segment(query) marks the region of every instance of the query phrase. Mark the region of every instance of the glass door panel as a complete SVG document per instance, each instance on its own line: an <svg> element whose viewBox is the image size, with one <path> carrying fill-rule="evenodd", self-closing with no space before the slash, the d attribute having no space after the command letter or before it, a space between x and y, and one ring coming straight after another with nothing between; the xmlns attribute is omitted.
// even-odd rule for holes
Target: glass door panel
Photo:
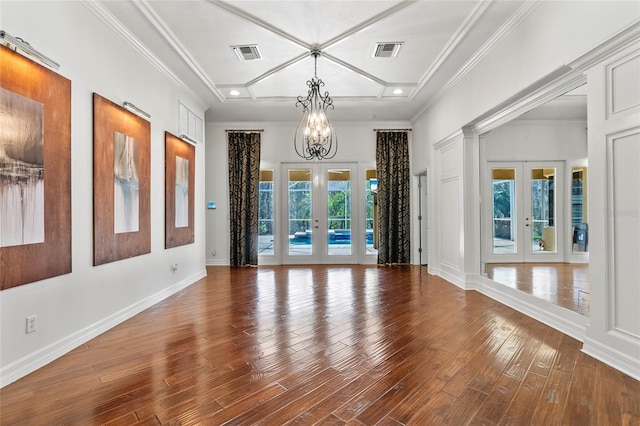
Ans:
<svg viewBox="0 0 640 426"><path fill-rule="evenodd" d="M557 161L546 161L544 162L524 162L523 167L527 179L524 185L525 194L524 201L524 212L526 212L524 220L523 237L526 242L524 249L524 262L564 262L565 247L563 246L565 221L563 203L563 183L564 163Z"/></svg>
<svg viewBox="0 0 640 426"><path fill-rule="evenodd" d="M573 236L572 239L572 252L588 252L588 230L587 193L587 166L572 167L571 176L571 220Z"/></svg>
<svg viewBox="0 0 640 426"><path fill-rule="evenodd" d="M359 250L362 246L361 242L352 238L358 228L359 220L353 217L354 206L360 206L354 194L354 181L358 164L340 163L309 164L305 163L283 164L284 188L283 193L286 193L287 205L285 211L286 216L281 219L282 226L287 230L287 235L278 237L284 248L282 255L282 264L353 263L357 263Z"/></svg>
<svg viewBox="0 0 640 426"><path fill-rule="evenodd" d="M287 251L290 256L309 256L313 254L312 235L312 213L313 209L312 198L312 169L287 169L287 176L288 215L287 219L288 225Z"/></svg>
<svg viewBox="0 0 640 426"><path fill-rule="evenodd" d="M328 256L341 255L351 255L352 251L351 236L352 236L351 215L352 208L351 203L352 198L351 193L351 169L335 169L331 168L326 170L325 178L327 183L327 215L328 219L327 252Z"/></svg>
<svg viewBox="0 0 640 426"><path fill-rule="evenodd" d="M517 243L517 223L516 200L516 168L492 168L491 172L492 180L492 252L494 254L515 254L518 252Z"/></svg>
<svg viewBox="0 0 640 426"><path fill-rule="evenodd" d="M487 240L484 245L485 250L484 259L490 263L509 262L564 262L564 251L558 246L558 242L563 240L563 212L561 199L563 164L559 162L489 162L488 167L488 191L492 201L485 209L485 230L483 234Z"/></svg>
<svg viewBox="0 0 640 426"><path fill-rule="evenodd" d="M260 169L259 194L259 217L258 221L259 231L259 242L258 251L260 256L274 256L275 205L274 198L274 169Z"/></svg>
<svg viewBox="0 0 640 426"><path fill-rule="evenodd" d="M533 254L550 253L555 253L557 244L555 229L555 208L556 204L555 199L555 180L557 173L555 168L531 168L531 207L530 214L531 220L525 219L525 227L529 227L530 231L528 239L531 245L531 251Z"/></svg>
<svg viewBox="0 0 640 426"><path fill-rule="evenodd" d="M377 235L377 212L376 208L377 202L377 176L375 168L365 168L365 239L366 255L376 255L378 246Z"/></svg>

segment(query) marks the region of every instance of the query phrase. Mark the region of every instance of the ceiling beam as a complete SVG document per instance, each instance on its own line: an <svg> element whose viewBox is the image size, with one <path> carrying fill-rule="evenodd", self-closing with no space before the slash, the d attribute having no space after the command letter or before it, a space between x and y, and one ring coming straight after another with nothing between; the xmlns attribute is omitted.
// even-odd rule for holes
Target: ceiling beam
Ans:
<svg viewBox="0 0 640 426"><path fill-rule="evenodd" d="M240 18L256 25L281 37L306 50L311 50L311 45L278 28L259 18L251 14L224 1L218 0L207 0L207 3L224 10Z"/></svg>
<svg viewBox="0 0 640 426"><path fill-rule="evenodd" d="M325 50L336 45L350 36L369 27L382 20L393 15L409 6L418 2L418 0L404 0L390 8L385 10L347 30L322 44L319 46L320 50Z"/></svg>

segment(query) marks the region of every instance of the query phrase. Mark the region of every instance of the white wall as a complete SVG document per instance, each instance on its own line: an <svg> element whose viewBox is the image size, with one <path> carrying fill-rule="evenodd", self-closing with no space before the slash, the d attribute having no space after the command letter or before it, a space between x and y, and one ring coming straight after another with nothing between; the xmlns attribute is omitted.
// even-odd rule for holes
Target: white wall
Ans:
<svg viewBox="0 0 640 426"><path fill-rule="evenodd" d="M164 250L164 131L178 133L178 102L182 103L204 118L204 106L190 94L180 90L136 52L80 2L24 2L1 1L0 6L1 28L11 35L23 38L35 48L61 64L59 73L72 81L71 117L72 173L72 273L34 283L23 285L0 292L0 358L2 386L26 374L90 338L205 275L204 200L204 142L196 147L195 244ZM128 100L151 114L151 254L93 267L93 182L92 95L93 91L117 103ZM38 328L35 333L25 335L25 318L37 314ZM169 265L178 263L178 271L172 272Z"/></svg>
<svg viewBox="0 0 640 426"><path fill-rule="evenodd" d="M437 160L433 153L424 155L424 146L431 147L446 140L462 129L537 83L629 25L640 16L640 7L637 2L612 2L608 1L576 2L553 1L541 3L529 16L450 89L414 120L413 144L414 152L423 154L414 158L412 162L414 170L433 168ZM480 217L467 217L479 211L475 206L480 201L479 190L467 185L463 202L458 204L456 211L451 211L447 206L439 207L440 200L436 198L431 203L429 228L435 230L442 226L434 216L466 218L465 222L479 226ZM477 236L470 239L468 234L460 239L459 252L479 258L479 230L471 228L467 230ZM440 271L437 239L429 238L429 262L434 271ZM460 264L470 265L474 270L456 271L456 276L479 274L479 262L468 262L464 260ZM430 193L436 195L442 192L435 178L429 180ZM457 157L460 167L464 169L464 158L473 158L474 153ZM465 177L464 182L479 182L479 173L471 177ZM475 152L478 146L464 147ZM438 213L437 208L444 210Z"/></svg>
<svg viewBox="0 0 640 426"><path fill-rule="evenodd" d="M413 169L435 168L439 160L435 157L436 145L449 139L466 126L473 123L510 99L516 94L529 90L552 73L572 62L597 45L630 25L640 17L640 7L637 2L559 2L543 2L516 28L454 86L427 109L415 120L413 136L414 152L423 154L413 158ZM439 206L441 200L437 198L431 202L430 229L436 230L442 226L437 217L459 217L478 228L480 217L468 217L474 211L480 212L475 206L479 201L479 175L464 178L465 182L477 182L475 186L467 185L463 202L456 204L454 211L447 205ZM476 257L481 247L479 239L465 235L455 240L460 242L459 252ZM438 247L435 239L430 239L430 264L436 272L442 269L437 262L442 247ZM474 154L456 156L457 165L467 173L479 173L464 164L466 158L473 158ZM479 265L460 260L460 265L468 265L474 269L457 271L456 276L479 273ZM436 196L444 190L438 187L438 178L430 179L430 193ZM432 147L431 154L424 154L424 146ZM466 229L479 237L477 229ZM464 149L477 150L476 146L465 146Z"/></svg>
<svg viewBox="0 0 640 426"><path fill-rule="evenodd" d="M552 1L541 3L522 24L509 35L449 91L414 121L414 142L432 145L445 138L508 99L564 65L569 63L599 43L605 40L640 17L640 7L636 1L593 1L585 2L563 1ZM418 169L428 166L427 159L415 159L414 166Z"/></svg>
<svg viewBox="0 0 640 426"><path fill-rule="evenodd" d="M206 217L207 225L207 265L229 265L228 194L227 138L225 129L263 129L261 140L261 163L277 168L281 162L306 162L295 154L293 139L298 122L244 122L240 123L220 122L207 122L206 127L207 153L206 200L216 202L216 209L207 211ZM339 104L330 117L338 138L339 144L337 154L330 162L358 162L375 164L375 147L376 135L373 128L408 128L408 122L339 122Z"/></svg>
<svg viewBox="0 0 640 426"><path fill-rule="evenodd" d="M546 121L532 120L515 120L489 132L483 136L482 149L485 161L527 161L566 160L586 158L588 154L587 149L587 121L570 121L550 120Z"/></svg>
<svg viewBox="0 0 640 426"><path fill-rule="evenodd" d="M431 147L431 153L420 158L413 158L414 169L433 168L435 178L430 180L430 193L434 198L430 201L431 229L449 233L455 241L440 246L437 239L430 239L429 254L430 271L455 278L464 277L463 288L475 288L581 340L585 336L587 320L564 310L545 306L519 293L492 286L480 277L480 225L479 166L479 135L465 136L461 153L449 156L458 163L446 165L449 170L463 170L464 192L461 203L446 202L442 194L447 191L453 178L437 174L442 148L459 139L458 133L474 132L475 124L516 102L514 95L526 96L542 88L544 80L558 70L570 70L570 65L585 67L590 63L577 61L601 44L640 20L640 2L592 1L588 2L554 1L540 3L533 12L450 90L444 94L421 115L415 119L413 141L423 153L423 145ZM600 359L636 377L640 367L629 360L639 355L635 344L624 344L601 331L609 328L606 324L594 324L594 321L609 321L617 314L609 312L609 317L597 316L591 318L592 339L590 343L591 353L598 354ZM605 256L604 245L597 247L590 243L591 259ZM459 235L460 230L448 221L448 217L464 218L463 237ZM443 258L454 258L455 248L462 256L458 259L459 271L452 268L456 263L443 263ZM509 152L508 156L529 156L528 150L521 147ZM590 184L605 177L594 172L590 157ZM591 213L594 203L590 188L590 221L595 220ZM606 297L596 301L592 298L591 303L606 304ZM601 284L600 275L593 275L599 279L593 285ZM603 153L591 153L591 141L589 156ZM628 289L628 294L638 294ZM564 152L572 156L577 154Z"/></svg>

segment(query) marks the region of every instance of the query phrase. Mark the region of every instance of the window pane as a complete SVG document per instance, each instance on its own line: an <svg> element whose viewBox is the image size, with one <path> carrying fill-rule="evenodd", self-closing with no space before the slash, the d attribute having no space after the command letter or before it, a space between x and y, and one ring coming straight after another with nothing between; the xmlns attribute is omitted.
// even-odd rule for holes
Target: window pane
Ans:
<svg viewBox="0 0 640 426"><path fill-rule="evenodd" d="M512 254L517 252L516 238L515 207L515 186L516 170L512 168L494 168L492 172L493 204L493 254Z"/></svg>
<svg viewBox="0 0 640 426"><path fill-rule="evenodd" d="M377 220L374 201L377 196L377 177L375 168L365 169L365 218L366 222L365 231L365 236L366 254L377 254Z"/></svg>
<svg viewBox="0 0 640 426"><path fill-rule="evenodd" d="M572 168L572 196L571 194L572 210L573 242L572 248L574 252L584 252L588 251L588 221L586 197L587 193L587 166L583 167L576 167Z"/></svg>
<svg viewBox="0 0 640 426"><path fill-rule="evenodd" d="M288 247L289 255L312 255L312 235L311 231L312 227L312 204L311 181L311 169L290 169L288 172L288 204L289 208L288 215Z"/></svg>
<svg viewBox="0 0 640 426"><path fill-rule="evenodd" d="M351 238L352 231L351 226L351 189L350 185L351 181L351 170L329 169L327 172L327 190L328 244L327 253L330 255L350 255L352 251Z"/></svg>
<svg viewBox="0 0 640 426"><path fill-rule="evenodd" d="M264 170L260 170L259 195L259 255L265 255L274 256L274 220L275 216L274 207L274 171L269 169Z"/></svg>
<svg viewBox="0 0 640 426"><path fill-rule="evenodd" d="M531 199L532 237L533 253L550 252L556 252L555 217L555 180L556 168L535 168L531 170Z"/></svg>

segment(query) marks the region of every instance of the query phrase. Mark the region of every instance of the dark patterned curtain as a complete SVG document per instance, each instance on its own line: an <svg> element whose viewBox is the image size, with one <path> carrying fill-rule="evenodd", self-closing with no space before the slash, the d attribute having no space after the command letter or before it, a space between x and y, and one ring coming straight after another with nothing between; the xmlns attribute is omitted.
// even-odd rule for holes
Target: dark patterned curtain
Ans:
<svg viewBox="0 0 640 426"><path fill-rule="evenodd" d="M404 264L410 262L410 168L408 139L407 132L377 132L376 155L376 171L378 183L378 193L377 197L379 242L378 249L378 264Z"/></svg>
<svg viewBox="0 0 640 426"><path fill-rule="evenodd" d="M258 265L258 219L260 152L260 133L228 132L229 194L230 234L230 265L234 267Z"/></svg>

